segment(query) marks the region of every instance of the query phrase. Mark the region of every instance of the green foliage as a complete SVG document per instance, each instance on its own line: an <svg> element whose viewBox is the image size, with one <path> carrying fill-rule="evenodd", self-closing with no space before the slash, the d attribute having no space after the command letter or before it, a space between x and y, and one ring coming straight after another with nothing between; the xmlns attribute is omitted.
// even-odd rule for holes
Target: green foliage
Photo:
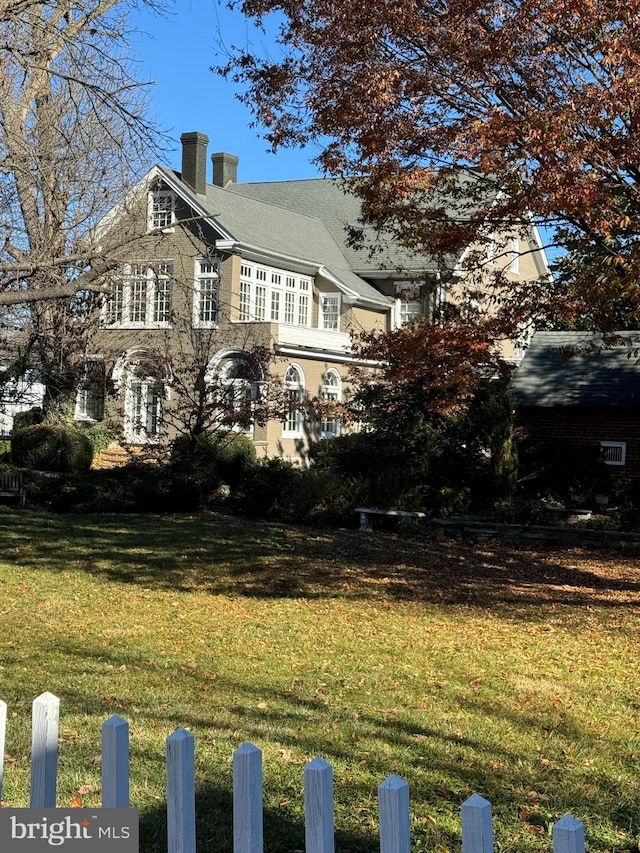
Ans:
<svg viewBox="0 0 640 853"><path fill-rule="evenodd" d="M12 443L13 461L17 466L37 470L68 473L89 471L93 457L93 450L90 439L85 433L75 428L64 425L35 424L19 430L14 437Z"/></svg>
<svg viewBox="0 0 640 853"><path fill-rule="evenodd" d="M465 411L449 416L416 417L412 422L380 424L376 431L344 436L318 443L312 450L312 459L316 468L331 470L358 483L358 502L372 506L423 511L431 515L449 515L477 508L491 508L496 501L509 501L517 474L517 461L512 436L512 405L505 383L500 380L483 383Z"/></svg>
<svg viewBox="0 0 640 853"><path fill-rule="evenodd" d="M167 465L151 464L139 464L104 470L91 470L79 475L63 475L55 477L33 474L27 484L29 505L35 505L60 513L74 512L89 513L162 513L191 512L201 508L203 497L203 487L199 480Z"/></svg>
<svg viewBox="0 0 640 853"><path fill-rule="evenodd" d="M256 452L253 444L248 437L241 433L225 430L217 430L204 433L193 440L184 435L173 442L171 459L175 468L194 475L212 484L226 483L232 490L236 490L243 476L256 464Z"/></svg>
<svg viewBox="0 0 640 853"><path fill-rule="evenodd" d="M104 450L117 438L117 431L103 424L91 424L93 425L78 424L77 428L86 434L90 441L93 449L94 454L100 453Z"/></svg>
<svg viewBox="0 0 640 853"><path fill-rule="evenodd" d="M261 460L249 469L244 469L239 484L239 494L235 505L240 512L250 517L263 518L283 518L287 516L287 507L290 507L290 497L295 491L302 472L290 463L276 457Z"/></svg>
<svg viewBox="0 0 640 853"><path fill-rule="evenodd" d="M16 413L13 419L13 432L14 434L30 426L42 423L43 417L43 413L41 407L34 407L28 410Z"/></svg>

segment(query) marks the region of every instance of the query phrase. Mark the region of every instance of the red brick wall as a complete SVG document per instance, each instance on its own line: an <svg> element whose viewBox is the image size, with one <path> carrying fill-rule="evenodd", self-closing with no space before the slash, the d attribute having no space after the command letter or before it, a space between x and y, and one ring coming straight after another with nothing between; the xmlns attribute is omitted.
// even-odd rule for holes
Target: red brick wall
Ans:
<svg viewBox="0 0 640 853"><path fill-rule="evenodd" d="M516 411L516 440L520 442L561 441L565 440L571 444L585 444L599 446L601 441L620 441L626 443L626 462L624 466L609 466L613 482L620 487L640 486L640 410L619 408L596 409L580 408L531 408L523 407Z"/></svg>

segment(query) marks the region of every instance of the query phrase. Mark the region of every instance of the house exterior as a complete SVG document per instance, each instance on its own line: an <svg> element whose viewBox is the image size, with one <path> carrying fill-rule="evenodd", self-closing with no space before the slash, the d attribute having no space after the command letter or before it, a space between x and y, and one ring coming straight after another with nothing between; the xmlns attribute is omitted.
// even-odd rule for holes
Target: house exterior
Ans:
<svg viewBox="0 0 640 853"><path fill-rule="evenodd" d="M640 366L638 359L640 332L616 332L604 340L602 335L588 332L541 332L535 333L522 361L514 372L511 385L516 404L517 437L521 448L548 443L599 448L613 484L622 490L640 485Z"/></svg>
<svg viewBox="0 0 640 853"><path fill-rule="evenodd" d="M99 226L98 237L117 251L120 264L113 278L111 295L105 299L76 404L76 419L98 423L107 418L121 423L124 443L149 446L180 434L179 415L188 419L190 397L214 394L221 410L229 399L257 412L269 377L282 387L283 408L279 416L249 418L242 425L261 455L303 461L313 440L340 434L339 419L313 417L303 402L312 397L339 403L348 395L352 335L373 330L389 331L422 314L436 319L443 303L465 289L456 257L441 270L430 257L413 255L389 239L375 253L349 244L347 228L358 223L359 200L331 179L248 183L238 183L238 158L228 153L212 154L213 181L207 182L207 136L197 132L182 134L182 172L156 165ZM510 247L504 263L509 278L528 280L547 274L546 259L534 227L499 238ZM518 359L518 342L506 342L505 356ZM179 375L178 366L190 365L191 384ZM271 353L268 365L254 353Z"/></svg>

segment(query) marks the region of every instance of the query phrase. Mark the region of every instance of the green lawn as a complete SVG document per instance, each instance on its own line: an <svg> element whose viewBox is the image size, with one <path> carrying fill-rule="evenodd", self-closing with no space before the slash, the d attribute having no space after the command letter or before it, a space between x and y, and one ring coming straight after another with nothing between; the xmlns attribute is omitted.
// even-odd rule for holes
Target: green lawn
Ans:
<svg viewBox="0 0 640 853"><path fill-rule="evenodd" d="M346 531L316 531L216 517L57 516L4 509L0 513L0 696L9 706L4 804L28 805L30 709L33 698L47 689L61 697L59 805L99 805L100 725L115 712L131 723L132 804L141 810L142 851L162 851L165 737L180 725L196 734L199 838L203 848L230 852L231 752L247 739L265 751L265 844L270 851L302 850L302 779L304 763L319 754L335 767L337 847L343 853L376 849L376 785L392 772L411 783L413 849L443 853L460 848L459 805L475 790L493 802L497 850L551 850L550 823L570 811L584 822L590 851L637 851L640 831L639 615L640 559L574 551L525 552L494 545L473 546Z"/></svg>

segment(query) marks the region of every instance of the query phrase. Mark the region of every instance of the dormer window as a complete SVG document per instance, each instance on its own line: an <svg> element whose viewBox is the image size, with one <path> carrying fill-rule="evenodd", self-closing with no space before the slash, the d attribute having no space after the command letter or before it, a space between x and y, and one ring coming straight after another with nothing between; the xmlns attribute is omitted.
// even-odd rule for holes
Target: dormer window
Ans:
<svg viewBox="0 0 640 853"><path fill-rule="evenodd" d="M173 227L175 223L175 195L172 191L166 190L153 190L148 193L148 230L153 231L160 230L164 233L169 233L173 231Z"/></svg>

